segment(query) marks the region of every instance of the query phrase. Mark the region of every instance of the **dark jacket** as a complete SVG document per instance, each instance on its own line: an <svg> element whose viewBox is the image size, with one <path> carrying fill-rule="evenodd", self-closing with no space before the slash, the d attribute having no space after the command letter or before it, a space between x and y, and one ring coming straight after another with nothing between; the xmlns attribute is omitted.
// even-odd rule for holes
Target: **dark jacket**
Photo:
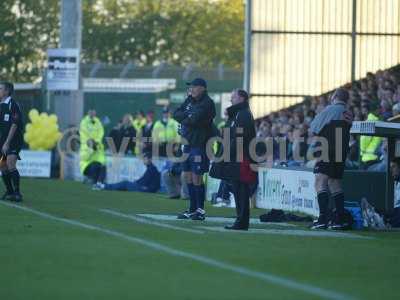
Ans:
<svg viewBox="0 0 400 300"><path fill-rule="evenodd" d="M123 143L124 139L125 138L129 139L128 145L127 146L125 152L126 154L129 150L133 153L134 152L136 143L135 143L134 139L136 136L136 131L134 127L133 126L129 126L125 127L126 126L121 126L120 132L121 140L121 144Z"/></svg>
<svg viewBox="0 0 400 300"><path fill-rule="evenodd" d="M180 135L186 139L191 147L196 147L205 148L207 141L214 133L213 119L215 118L216 113L214 101L208 96L206 91L199 100L195 100L191 97L188 97L180 107L174 112L173 117L175 120L181 124Z"/></svg>
<svg viewBox="0 0 400 300"><path fill-rule="evenodd" d="M251 142L256 136L256 132L254 119L249 106L249 102L242 102L227 108L228 116L227 127L231 128L230 129L230 141L231 159L236 161L237 145L237 138L243 138L243 157L252 160L249 151L249 146Z"/></svg>
<svg viewBox="0 0 400 300"><path fill-rule="evenodd" d="M229 128L230 141L229 139L230 161L214 162L211 169L210 174L213 177L228 180L241 180L241 174L243 170L243 162L237 159L237 154L239 150L243 155L243 161L247 161L249 163L255 163L250 154L250 143L256 136L255 124L254 119L250 110L248 102L242 102L232 106L227 109L228 113L228 119L226 128ZM237 144L238 138L243 138L243 149L237 149Z"/></svg>
<svg viewBox="0 0 400 300"><path fill-rule="evenodd" d="M148 165L145 172L142 177L137 180L136 179L136 184L144 188L145 191L154 193L158 191L160 188L160 173L157 169L153 164L149 164L151 165Z"/></svg>

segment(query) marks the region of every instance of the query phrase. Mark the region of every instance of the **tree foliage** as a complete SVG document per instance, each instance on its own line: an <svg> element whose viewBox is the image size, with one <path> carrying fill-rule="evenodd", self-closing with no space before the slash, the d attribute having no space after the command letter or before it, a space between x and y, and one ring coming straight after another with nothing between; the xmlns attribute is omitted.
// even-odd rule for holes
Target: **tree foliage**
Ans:
<svg viewBox="0 0 400 300"><path fill-rule="evenodd" d="M243 27L244 17L242 0L82 0L83 7L82 56L83 62L125 63L131 61L140 65L156 65L162 62L178 65L193 63L199 66L208 67L221 63L233 67L240 67L243 60ZM3 0L0 13L0 77L18 81L31 80L38 76L38 70L43 67L46 48L58 47L59 23L59 0Z"/></svg>
<svg viewBox="0 0 400 300"><path fill-rule="evenodd" d="M57 28L59 11L58 0L2 0L0 12L0 78L17 81L31 80L38 76L39 70L42 68L46 49L57 45L58 37L58 32Z"/></svg>

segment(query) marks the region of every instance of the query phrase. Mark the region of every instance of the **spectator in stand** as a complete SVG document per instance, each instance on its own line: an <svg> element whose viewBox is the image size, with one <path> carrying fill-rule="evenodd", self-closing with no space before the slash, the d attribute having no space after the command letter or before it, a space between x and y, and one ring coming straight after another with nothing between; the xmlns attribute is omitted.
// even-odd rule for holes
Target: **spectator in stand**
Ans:
<svg viewBox="0 0 400 300"><path fill-rule="evenodd" d="M395 92L393 96L392 102L395 104L400 103L400 83L399 86L398 84Z"/></svg>
<svg viewBox="0 0 400 300"><path fill-rule="evenodd" d="M377 151L383 139L379 137L369 136L360 136L360 156L363 169L368 169L368 167L378 162L378 158ZM361 110L365 120L372 121L378 121L379 119L377 115L377 107L376 103L372 102L365 102L363 105Z"/></svg>
<svg viewBox="0 0 400 300"><path fill-rule="evenodd" d="M305 124L301 124L298 128L294 129L292 135L291 140L291 146L290 151L288 154L288 166L298 166L303 165L306 161L308 146L308 131L309 127Z"/></svg>
<svg viewBox="0 0 400 300"><path fill-rule="evenodd" d="M167 144L172 143L179 143L178 129L179 125L178 122L171 118L170 112L168 107L164 107L162 115L162 119L157 121L154 125L152 133L152 142L158 145L159 149L159 156L163 157L167 157Z"/></svg>
<svg viewBox="0 0 400 300"><path fill-rule="evenodd" d="M387 168L388 159L387 146L387 140L385 139L383 139L383 141L380 146L378 152L377 150L377 155L378 159L376 163L371 165L367 168L367 171L378 172L385 172Z"/></svg>
<svg viewBox="0 0 400 300"><path fill-rule="evenodd" d="M368 107L374 107L373 117L369 116L370 120L391 120L390 116L395 116L400 114L400 95L400 66L394 69L383 71L379 71L375 74L371 73L367 73L366 77L360 81L349 84L345 87L349 94L349 98L347 106L353 113L354 117L354 121L363 121L367 120L370 113ZM298 131L301 125L309 125L314 118L316 113L320 112L327 104L327 98L326 95L305 98L304 102L301 106L297 105L293 108L287 108L277 112L272 113L257 121L257 137L272 137L271 129L279 127L279 134L285 136L289 139L288 154L288 165L293 158L294 151L298 145L295 138L299 137ZM346 162L346 167L355 168L359 157L360 143L353 139L350 145L350 151L349 156ZM257 153L260 157L260 152L265 152L266 150L261 143L257 143ZM377 144L376 152L377 163L384 152L380 153L381 146ZM307 145L302 145L309 150L312 149ZM313 162L307 162L306 165L311 166ZM381 111L376 110L380 103ZM312 135L308 134L306 139L310 139ZM288 131L288 125L293 127ZM370 166L362 164L363 168ZM370 159L369 155L367 153L366 158ZM369 138L374 141L380 138L375 139ZM371 160L371 165L375 162Z"/></svg>
<svg viewBox="0 0 400 300"><path fill-rule="evenodd" d="M123 151L125 154L130 153L134 153L135 147L136 130L135 129L132 123L133 123L132 115L128 114L125 114L122 120L122 124L120 128L120 132L121 144L119 148L116 149L119 151Z"/></svg>
<svg viewBox="0 0 400 300"><path fill-rule="evenodd" d="M382 100L380 104L381 108L381 114L382 116L384 121L386 121L393 116L392 111L392 106L389 102L388 100Z"/></svg>
<svg viewBox="0 0 400 300"><path fill-rule="evenodd" d="M112 149L109 149L110 151L115 152L119 152L121 146L121 142L122 138L121 137L121 133L122 119L118 121L117 125L116 125L113 127L108 135L108 138L111 139L109 143L107 140L107 145Z"/></svg>
<svg viewBox="0 0 400 300"><path fill-rule="evenodd" d="M394 105L392 109L393 115L394 117L400 115L400 103L398 103Z"/></svg>
<svg viewBox="0 0 400 300"><path fill-rule="evenodd" d="M346 159L345 164L345 168L348 169L359 169L359 146L355 137L351 135L350 137L349 146L349 152Z"/></svg>
<svg viewBox="0 0 400 300"><path fill-rule="evenodd" d="M135 149L134 153L137 155L141 152L142 152L142 144L140 141L143 127L146 125L146 119L143 111L142 110L138 112L137 111L136 116L132 123L135 130L137 134L136 138L136 142Z"/></svg>
<svg viewBox="0 0 400 300"><path fill-rule="evenodd" d="M142 132L142 137L144 138L143 145L143 152L151 152L152 150L152 144L151 140L154 124L154 113L153 111L149 111L146 115L146 125L143 127Z"/></svg>

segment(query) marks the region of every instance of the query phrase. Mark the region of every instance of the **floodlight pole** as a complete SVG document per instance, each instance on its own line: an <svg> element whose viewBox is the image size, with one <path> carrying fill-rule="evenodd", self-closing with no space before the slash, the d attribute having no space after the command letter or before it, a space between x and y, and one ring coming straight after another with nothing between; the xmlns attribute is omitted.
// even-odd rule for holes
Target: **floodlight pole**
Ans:
<svg viewBox="0 0 400 300"><path fill-rule="evenodd" d="M251 65L251 23L252 13L251 15L252 7L252 0L244 0L245 9L244 40L244 73L243 88L251 94L250 87Z"/></svg>
<svg viewBox="0 0 400 300"><path fill-rule="evenodd" d="M82 29L82 4L81 0L61 0L61 17L60 40L60 48L76 48L81 49ZM83 115L83 94L81 81L80 79L79 88L77 91L64 91L56 92L54 96L54 110L58 117L59 121L59 126L64 129L71 125L78 126Z"/></svg>

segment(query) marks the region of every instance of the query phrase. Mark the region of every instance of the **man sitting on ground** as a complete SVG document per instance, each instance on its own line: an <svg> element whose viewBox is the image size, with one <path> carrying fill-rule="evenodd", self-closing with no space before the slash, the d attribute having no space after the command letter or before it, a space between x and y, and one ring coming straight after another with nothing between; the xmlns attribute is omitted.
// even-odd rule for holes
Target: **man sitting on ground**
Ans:
<svg viewBox="0 0 400 300"><path fill-rule="evenodd" d="M139 192L156 193L160 188L160 173L154 165L152 164L151 155L150 153L144 153L143 161L146 167L146 170L142 177L137 180L133 182L128 181L124 181L112 184L107 184L103 185L101 189L106 190L131 191L131 192L135 191Z"/></svg>

